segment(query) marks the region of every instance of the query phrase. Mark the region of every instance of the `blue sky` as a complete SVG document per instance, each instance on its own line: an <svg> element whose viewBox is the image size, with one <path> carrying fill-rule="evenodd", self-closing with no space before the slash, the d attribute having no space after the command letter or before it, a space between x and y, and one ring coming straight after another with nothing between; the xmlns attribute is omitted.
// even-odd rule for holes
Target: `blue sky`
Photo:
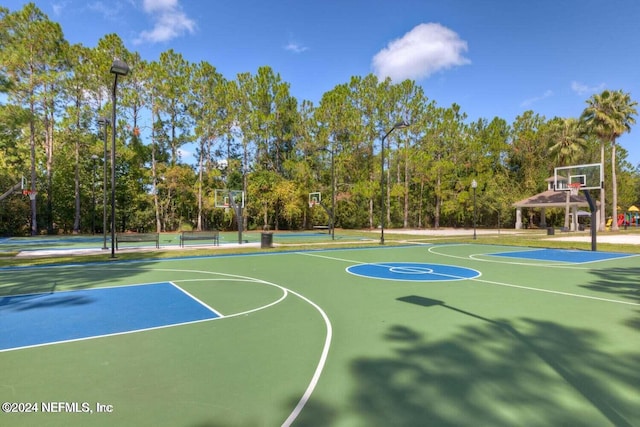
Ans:
<svg viewBox="0 0 640 427"><path fill-rule="evenodd" d="M627 91L634 100L640 100L640 0L306 0L37 0L36 5L54 21L59 22L68 41L92 47L106 34L117 33L130 50L139 52L145 60L157 60L161 52L172 49L193 62L207 61L230 80L241 72L255 73L260 66L268 65L291 85L291 93L300 100L307 99L317 104L324 92L349 81L351 76L373 73L382 78L388 76L397 81L410 77L422 85L428 97L443 107L457 102L471 119L501 117L511 122L526 110L532 110L546 117L579 117L590 95L606 89ZM640 164L640 128L640 123L618 141L629 153L629 161L634 165ZM25 1L3 0L4 6L17 11Z"/></svg>

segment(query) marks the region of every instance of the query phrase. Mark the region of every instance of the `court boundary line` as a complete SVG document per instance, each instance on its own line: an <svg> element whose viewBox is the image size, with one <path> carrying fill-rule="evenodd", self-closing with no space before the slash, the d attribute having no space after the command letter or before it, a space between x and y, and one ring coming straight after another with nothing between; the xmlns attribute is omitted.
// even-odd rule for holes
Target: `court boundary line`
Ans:
<svg viewBox="0 0 640 427"><path fill-rule="evenodd" d="M279 303L285 299L287 295L287 290L275 284L263 281L259 279L243 277L243 281L258 283L269 284L279 288L283 291L283 295L278 299L268 304L247 311L235 313L230 315L220 315L213 309L188 293L181 288L170 281L156 282L149 282L109 286L92 287L79 289L67 289L56 292L31 293L0 296L0 299L5 298L37 296L42 296L83 291L116 289L125 287L150 286L161 284L169 284L182 292L217 315L218 317L175 323L164 325L106 334L102 334L86 337L55 341L50 342L10 348L6 349L0 349L0 353L70 343L117 336L150 331L193 324L230 318L252 313L269 308ZM194 280L221 280L219 279L191 279ZM226 275L225 273L210 272L210 274L219 274ZM79 267L79 265L69 265L74 268ZM120 270L129 270L125 268L116 268Z"/></svg>
<svg viewBox="0 0 640 427"><path fill-rule="evenodd" d="M559 295L594 300L612 303L635 306L640 306L640 303L637 303L625 301L592 296L571 293L567 292L557 291L540 288L529 287L525 286L498 282L476 278L470 278L470 280L482 283L515 288L524 290L542 292ZM331 257L318 256L318 257L347 262L356 262L359 264L377 264L375 263L363 263L360 261L356 261ZM453 258L469 260L468 258L457 256L452 256ZM302 255L317 256L305 253L299 253ZM459 245L460 246L470 246L466 244ZM436 252L435 255L441 255ZM379 265L384 265L384 263L380 263ZM532 264L524 264L528 266Z"/></svg>
<svg viewBox="0 0 640 427"><path fill-rule="evenodd" d="M558 268L568 269L587 270L593 267L582 265L600 262L611 261L617 259L623 259L636 257L640 256L640 254L631 254L618 258L611 258L607 259L590 261L581 263L576 263L564 262L560 264L561 261L556 261L550 260L546 263L526 262L521 262L496 259L485 259L480 257L485 256L492 256L492 254L473 254L464 256L448 254L436 251L437 248L457 246L475 246L471 244L460 243L462 244L432 245L427 249L429 253L440 256L448 257L456 259L469 260L469 259L481 262L514 265L539 267ZM547 248L538 248L542 250ZM532 251L537 249L533 248Z"/></svg>
<svg viewBox="0 0 640 427"><path fill-rule="evenodd" d="M266 284L272 286L279 288L283 292L281 296L277 299L269 303L252 309L230 314L224 316L225 319L236 317L249 314L269 308L278 304L283 301L287 297L290 292L287 288L281 287L279 285L253 278L254 279L250 280L244 277L240 279L226 278L223 280L228 280L241 282L256 283ZM174 280L177 282L208 281L218 281L224 279L216 279L211 278L207 279L194 279ZM213 272L213 274L225 274L223 273Z"/></svg>
<svg viewBox="0 0 640 427"><path fill-rule="evenodd" d="M298 417L310 399L316 388L328 359L333 333L331 321L325 311L313 301L299 293L272 282L252 277L212 271L174 269L156 268L144 269L144 272L167 271L171 272L194 273L209 275L218 275L238 280L243 279L249 282L266 284L280 289L283 293L280 299L262 307L227 316L188 322L182 324L166 325L159 327L147 328L138 330L70 340L21 347L4 350L0 350L0 353L17 350L93 339L148 331L178 326L185 324L198 323L231 318L268 308L284 300L288 294L294 295L310 305L319 313L325 324L325 337L322 350L314 372L304 392L293 409L281 426L290 426ZM78 268L87 266L80 264L68 264L70 265L40 266L40 268L52 267L57 268L63 267ZM136 286L128 284L116 286L106 286L103 288L116 288L120 286ZM183 279L187 281L211 280L204 278L200 279ZM161 283L169 283L175 286L170 280L165 282L150 282L146 284ZM116 267L112 269L125 270L125 272L131 268ZM60 292L71 292L74 290L66 290ZM182 280L173 280L177 283Z"/></svg>
<svg viewBox="0 0 640 427"><path fill-rule="evenodd" d="M182 288L172 281L171 281L166 282L170 284L173 286L178 290L184 293L184 294L215 314L220 318L224 318L225 316L221 313L210 306L184 289Z"/></svg>
<svg viewBox="0 0 640 427"><path fill-rule="evenodd" d="M318 305L303 295L280 285L268 281L247 276L236 275L214 271L191 270L155 268L151 268L144 271L164 271L190 273L199 273L207 275L212 275L214 274L234 278L241 278L250 282L261 283L281 289L284 293L283 297L279 300L261 308L250 310L246 312L226 316L222 319L227 319L267 308L283 300L289 293L297 297L306 302L319 312L325 324L326 333L322 351L314 373L305 391L292 411L281 426L289 426L295 421L310 399L312 394L317 386L327 361L333 334L332 324L326 312ZM207 280L205 279L184 279L187 280ZM129 270L125 268L118 269Z"/></svg>

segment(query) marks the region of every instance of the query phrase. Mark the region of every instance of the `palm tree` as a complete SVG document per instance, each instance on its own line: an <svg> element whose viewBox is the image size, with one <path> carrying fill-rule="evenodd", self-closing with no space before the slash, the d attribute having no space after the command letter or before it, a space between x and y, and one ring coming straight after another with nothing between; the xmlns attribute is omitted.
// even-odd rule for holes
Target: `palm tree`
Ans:
<svg viewBox="0 0 640 427"><path fill-rule="evenodd" d="M617 230L617 203L616 148L616 139L625 132L629 132L635 120L637 102L633 101L628 93L624 93L620 90L616 91L605 90L599 95L595 94L586 101L588 105L583 112L581 118L588 127L600 140L601 156L602 167L604 167L604 152L606 143L611 143L612 149L612 209L614 221L612 221L612 230ZM601 189L601 205L604 209L605 204L604 189ZM601 215L600 230L604 229L604 219L605 215Z"/></svg>
<svg viewBox="0 0 640 427"><path fill-rule="evenodd" d="M549 148L549 154L555 158L555 164L559 166L567 166L576 163L583 153L586 146L586 141L583 136L582 125L577 119L571 118L559 119L554 120L550 123L551 129L551 144ZM569 228L570 196L570 192L567 191L566 197L565 216L564 227Z"/></svg>

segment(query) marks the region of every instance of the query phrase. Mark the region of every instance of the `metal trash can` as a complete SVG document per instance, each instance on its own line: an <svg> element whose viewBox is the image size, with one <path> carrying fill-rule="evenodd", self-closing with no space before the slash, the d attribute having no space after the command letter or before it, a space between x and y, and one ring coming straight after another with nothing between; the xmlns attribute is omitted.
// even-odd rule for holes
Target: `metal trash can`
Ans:
<svg viewBox="0 0 640 427"><path fill-rule="evenodd" d="M547 235L554 235L554 231L555 232L553 227L549 227L548 229L547 227Z"/></svg>
<svg viewBox="0 0 640 427"><path fill-rule="evenodd" d="M262 232L261 235L261 248L271 248L273 245L273 233L267 232Z"/></svg>

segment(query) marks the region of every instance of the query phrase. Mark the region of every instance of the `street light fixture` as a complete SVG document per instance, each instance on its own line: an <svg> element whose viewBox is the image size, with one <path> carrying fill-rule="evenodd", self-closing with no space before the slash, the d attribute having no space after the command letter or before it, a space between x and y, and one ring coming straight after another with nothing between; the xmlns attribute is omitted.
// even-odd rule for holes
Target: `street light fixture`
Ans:
<svg viewBox="0 0 640 427"><path fill-rule="evenodd" d="M129 72L129 67L124 61L117 59L113 61L110 71L114 76L114 81L112 89L112 116L111 120L112 126L111 168L111 258L115 258L115 170L116 148L116 116L117 88L118 76L126 76Z"/></svg>
<svg viewBox="0 0 640 427"><path fill-rule="evenodd" d="M381 179L380 183L381 189L381 231L380 244L384 245L385 241L384 240L385 210L385 205L384 168L385 160L384 156L385 140L394 130L408 127L410 125L406 122L402 121L397 123L383 136L381 144Z"/></svg>
<svg viewBox="0 0 640 427"><path fill-rule="evenodd" d="M95 233L95 209L96 205L95 190L95 180L97 163L100 157L95 154L91 155L92 165L92 213L91 234L94 235Z"/></svg>
<svg viewBox="0 0 640 427"><path fill-rule="evenodd" d="M477 212L476 207L476 189L478 184L476 180L474 178L471 183L471 186L473 190L473 198L474 210L473 227L474 231L473 232L473 237L474 241L477 238L476 231Z"/></svg>
<svg viewBox="0 0 640 427"><path fill-rule="evenodd" d="M99 125L104 127L103 138L104 143L103 164L103 246L102 250L107 250L107 192L107 128L110 124L110 119L106 117L99 117L97 121Z"/></svg>

